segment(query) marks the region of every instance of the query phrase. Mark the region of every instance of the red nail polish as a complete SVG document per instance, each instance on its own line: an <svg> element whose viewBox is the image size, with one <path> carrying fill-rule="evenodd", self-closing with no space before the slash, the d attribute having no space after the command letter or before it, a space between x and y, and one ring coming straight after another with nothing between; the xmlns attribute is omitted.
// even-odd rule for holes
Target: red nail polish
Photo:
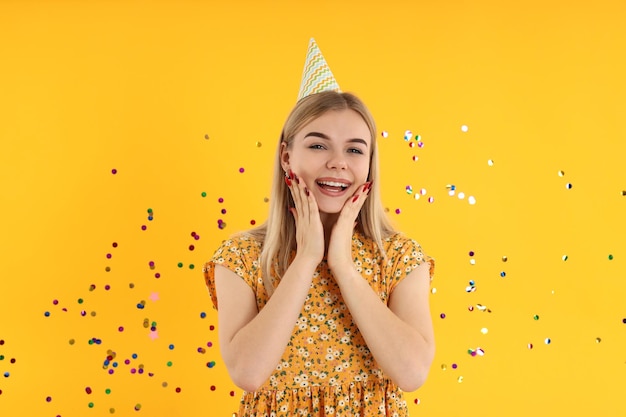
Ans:
<svg viewBox="0 0 626 417"><path fill-rule="evenodd" d="M290 168L288 174L289 179L293 179L294 177L293 171Z"/></svg>
<svg viewBox="0 0 626 417"><path fill-rule="evenodd" d="M290 187L292 184L290 179L288 178L290 177L285 177L285 182L288 187Z"/></svg>
<svg viewBox="0 0 626 417"><path fill-rule="evenodd" d="M309 196L310 194L309 190L307 190L309 189L305 187L305 192L306 196Z"/></svg>
<svg viewBox="0 0 626 417"><path fill-rule="evenodd" d="M356 202L359 197L359 195L355 195L352 200L352 202Z"/></svg>
<svg viewBox="0 0 626 417"><path fill-rule="evenodd" d="M362 192L364 192L368 189L369 185L369 183L365 183L363 187Z"/></svg>

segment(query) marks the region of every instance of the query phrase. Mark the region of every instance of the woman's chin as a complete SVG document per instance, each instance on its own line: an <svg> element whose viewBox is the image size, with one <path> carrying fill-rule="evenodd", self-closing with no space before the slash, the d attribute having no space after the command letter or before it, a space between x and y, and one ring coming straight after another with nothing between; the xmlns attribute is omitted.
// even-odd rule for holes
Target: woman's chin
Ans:
<svg viewBox="0 0 626 417"><path fill-rule="evenodd" d="M318 209L320 213L329 214L338 214L342 211L343 207L343 204L323 204L325 205L320 205L319 204Z"/></svg>

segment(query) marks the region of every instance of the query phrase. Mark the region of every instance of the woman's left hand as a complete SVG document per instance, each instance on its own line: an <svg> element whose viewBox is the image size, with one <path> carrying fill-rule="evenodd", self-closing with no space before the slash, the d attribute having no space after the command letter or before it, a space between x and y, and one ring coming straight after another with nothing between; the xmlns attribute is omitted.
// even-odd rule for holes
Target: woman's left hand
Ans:
<svg viewBox="0 0 626 417"><path fill-rule="evenodd" d="M332 230L327 253L327 263L337 280L348 268L354 268L351 251L352 245L352 236L358 215L371 189L372 183L366 182L346 201Z"/></svg>

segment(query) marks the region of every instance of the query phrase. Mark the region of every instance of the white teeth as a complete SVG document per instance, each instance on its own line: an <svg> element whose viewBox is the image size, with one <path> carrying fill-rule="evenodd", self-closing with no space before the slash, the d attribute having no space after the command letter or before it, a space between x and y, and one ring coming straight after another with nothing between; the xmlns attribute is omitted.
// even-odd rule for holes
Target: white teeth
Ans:
<svg viewBox="0 0 626 417"><path fill-rule="evenodd" d="M319 181L318 184L331 186L336 187L348 188L348 185L343 183L328 181Z"/></svg>

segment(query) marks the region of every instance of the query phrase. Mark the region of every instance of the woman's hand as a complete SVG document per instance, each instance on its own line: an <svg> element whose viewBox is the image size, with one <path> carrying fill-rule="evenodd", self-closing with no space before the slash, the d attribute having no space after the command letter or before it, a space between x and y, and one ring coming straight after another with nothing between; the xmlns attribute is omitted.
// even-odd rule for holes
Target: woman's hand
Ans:
<svg viewBox="0 0 626 417"><path fill-rule="evenodd" d="M354 269L354 265L351 252L352 244L352 236L358 215L371 189L372 183L366 182L346 201L333 228L329 243L327 259L328 264L336 279L340 279L343 274L350 268Z"/></svg>
<svg viewBox="0 0 626 417"><path fill-rule="evenodd" d="M323 260L325 243L324 236L324 232L317 204L313 195L309 191L304 183L290 169L288 177L285 177L285 181L291 193L295 206L289 209L294 217L296 226L296 236L297 252L295 256L313 262L316 266Z"/></svg>

